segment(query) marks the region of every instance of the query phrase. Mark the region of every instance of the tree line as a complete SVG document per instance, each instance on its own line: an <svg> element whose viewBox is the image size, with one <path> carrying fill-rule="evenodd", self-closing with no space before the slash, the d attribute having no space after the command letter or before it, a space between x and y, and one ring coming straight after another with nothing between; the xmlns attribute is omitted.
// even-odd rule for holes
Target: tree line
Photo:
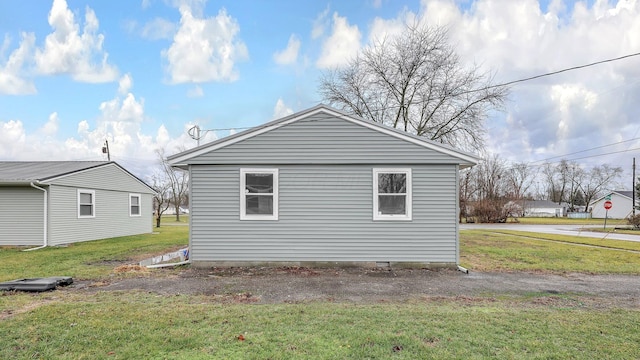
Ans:
<svg viewBox="0 0 640 360"><path fill-rule="evenodd" d="M557 163L545 163L541 165L528 164L524 162L509 164L497 154L481 160L478 165L461 171L459 191L460 209L460 221L501 222L512 216L516 217L524 215L526 200L546 200L565 205L570 212L579 211L589 211L592 202L617 185L623 172L622 168L604 164L587 167L574 161L562 160Z"/></svg>

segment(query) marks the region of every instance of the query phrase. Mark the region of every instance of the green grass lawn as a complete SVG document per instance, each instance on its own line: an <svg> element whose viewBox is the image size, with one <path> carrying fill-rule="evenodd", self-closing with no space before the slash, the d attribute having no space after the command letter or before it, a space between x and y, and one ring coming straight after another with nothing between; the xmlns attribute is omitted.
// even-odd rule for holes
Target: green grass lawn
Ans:
<svg viewBox="0 0 640 360"><path fill-rule="evenodd" d="M179 295L165 296L140 291L92 292L62 290L44 293L0 293L0 359L128 359L137 358L170 359L442 359L576 359L587 358L610 359L636 359L640 351L640 311L636 308L619 308L603 305L589 296L539 293L520 296L502 296L417 298L404 302L385 302L369 304L338 303L323 301L299 304L259 304L223 301L214 296ZM518 232L462 231L461 236L461 263L473 271L535 271L640 274L640 254L619 250L637 250L637 243ZM159 233L89 242L25 252L12 248L0 248L0 279L65 275L96 281L113 278L115 264L135 263L141 259L187 245L187 226L162 226ZM171 276L172 272L151 270L150 274L125 276ZM592 241L609 248L585 247Z"/></svg>
<svg viewBox="0 0 640 360"><path fill-rule="evenodd" d="M138 359L366 359L518 359L522 358L541 359L635 359L640 351L640 311L628 309L585 309L579 299L549 297L536 301L481 299L418 299L407 303L357 304L320 302L301 304L255 305L247 304L220 304L201 296L161 296L139 292L120 293L104 292L91 297L50 294L31 296L37 300L30 310L0 321L0 359Z"/></svg>
<svg viewBox="0 0 640 360"><path fill-rule="evenodd" d="M461 265L475 271L544 271L558 273L575 272L605 274L640 274L640 243L617 240L607 240L559 235L500 230L485 231L475 230L460 231L461 237Z"/></svg>
<svg viewBox="0 0 640 360"><path fill-rule="evenodd" d="M26 252L21 248L0 248L0 281L4 281L22 278L57 276L72 276L76 279L97 279L112 274L115 264L127 261L132 264L138 263L140 260L184 247L188 244L188 227L182 226L163 226L159 228L153 228L154 233L71 244L64 247L50 247Z"/></svg>

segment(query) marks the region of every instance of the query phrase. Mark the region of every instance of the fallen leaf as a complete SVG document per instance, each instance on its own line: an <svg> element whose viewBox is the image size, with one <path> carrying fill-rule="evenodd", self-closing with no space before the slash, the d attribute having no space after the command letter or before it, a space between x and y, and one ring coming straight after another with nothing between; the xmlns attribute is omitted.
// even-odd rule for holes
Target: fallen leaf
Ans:
<svg viewBox="0 0 640 360"><path fill-rule="evenodd" d="M237 339L240 341L244 341L245 339L245 337L241 334L237 336Z"/></svg>

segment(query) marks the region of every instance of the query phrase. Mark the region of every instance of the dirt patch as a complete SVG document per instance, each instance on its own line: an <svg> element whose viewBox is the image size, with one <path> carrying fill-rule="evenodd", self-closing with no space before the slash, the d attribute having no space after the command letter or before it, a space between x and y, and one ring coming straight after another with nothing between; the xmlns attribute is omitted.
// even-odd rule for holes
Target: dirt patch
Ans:
<svg viewBox="0 0 640 360"><path fill-rule="evenodd" d="M128 273L132 272L137 273L147 273L151 270L143 266L138 265L134 265L126 264L128 265L123 265L115 267L114 269L114 273Z"/></svg>
<svg viewBox="0 0 640 360"><path fill-rule="evenodd" d="M41 307L47 305L54 303L60 302L60 299L56 298L51 298L47 297L40 300L31 302L20 308L12 308L4 309L0 311L0 320L4 320L13 317L13 316L29 312Z"/></svg>
<svg viewBox="0 0 640 360"><path fill-rule="evenodd" d="M117 279L95 286L94 282L77 282L67 291L142 291L164 295L186 294L206 296L215 301L234 303L295 303L315 301L370 303L393 301L437 301L444 299L457 301L461 304L472 304L478 301L493 301L511 297L532 299L530 303L534 306L573 306L577 302L596 307L618 306L640 308L640 276L624 275L557 274L537 273L504 273L471 272L467 274L452 270L353 268L326 268L282 267L212 268L208 269L192 268L187 266L179 269L153 269L150 274L139 273L140 276Z"/></svg>

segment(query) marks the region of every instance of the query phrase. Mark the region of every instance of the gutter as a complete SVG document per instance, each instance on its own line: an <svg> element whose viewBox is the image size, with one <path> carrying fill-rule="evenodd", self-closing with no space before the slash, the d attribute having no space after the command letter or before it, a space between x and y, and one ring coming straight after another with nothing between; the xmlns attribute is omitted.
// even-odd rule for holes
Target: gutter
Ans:
<svg viewBox="0 0 640 360"><path fill-rule="evenodd" d="M469 270L459 265L457 265L457 270L462 272L466 274L470 273L469 272Z"/></svg>
<svg viewBox="0 0 640 360"><path fill-rule="evenodd" d="M40 249L44 248L48 246L48 239L47 235L48 231L48 194L46 189L38 186L33 183L35 182L30 182L29 185L33 188L43 191L44 197L44 207L43 212L44 216L43 227L43 245L38 247L26 249L22 251L31 251Z"/></svg>

